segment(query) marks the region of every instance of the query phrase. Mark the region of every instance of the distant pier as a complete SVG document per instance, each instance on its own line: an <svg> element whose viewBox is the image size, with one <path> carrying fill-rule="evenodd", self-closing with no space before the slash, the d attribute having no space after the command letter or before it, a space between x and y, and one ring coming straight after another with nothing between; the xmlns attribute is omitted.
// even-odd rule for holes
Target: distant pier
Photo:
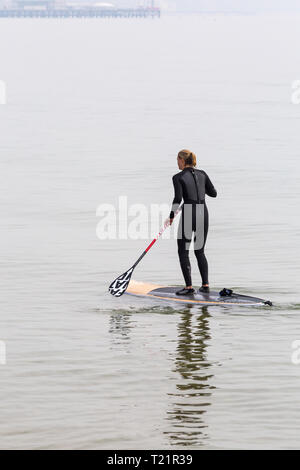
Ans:
<svg viewBox="0 0 300 470"><path fill-rule="evenodd" d="M0 18L75 18L130 18L135 18L160 17L160 8L147 8L125 9L119 9L115 8L111 9L92 7L87 7L75 8L67 7L62 9L56 8L51 9L47 8L43 9L30 8L0 9Z"/></svg>

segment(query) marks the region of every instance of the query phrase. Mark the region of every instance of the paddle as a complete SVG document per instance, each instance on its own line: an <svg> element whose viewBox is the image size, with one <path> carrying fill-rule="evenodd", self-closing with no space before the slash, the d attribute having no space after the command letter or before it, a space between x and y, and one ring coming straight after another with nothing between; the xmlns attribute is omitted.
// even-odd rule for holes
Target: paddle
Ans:
<svg viewBox="0 0 300 470"><path fill-rule="evenodd" d="M130 269L121 275L112 282L109 287L109 291L113 296L118 297L122 296L127 289L133 272L135 268L160 237L166 229L170 224L167 220L163 227L160 231L156 238L155 237L152 241L142 254ZM174 219L181 210L181 206L175 213Z"/></svg>

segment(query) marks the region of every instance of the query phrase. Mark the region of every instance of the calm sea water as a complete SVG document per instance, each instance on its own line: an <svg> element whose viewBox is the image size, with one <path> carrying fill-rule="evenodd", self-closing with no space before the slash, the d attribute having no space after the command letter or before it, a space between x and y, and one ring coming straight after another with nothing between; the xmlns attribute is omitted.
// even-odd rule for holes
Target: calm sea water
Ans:
<svg viewBox="0 0 300 470"><path fill-rule="evenodd" d="M219 16L175 16L152 20L0 20L0 79L7 81L7 104L0 107L1 137L0 178L1 230L0 339L7 344L7 365L0 365L0 447L14 449L85 449L184 448L188 449L267 448L299 448L300 414L299 406L300 366L292 362L293 342L300 339L299 248L299 182L300 106L291 104L291 82L300 78L299 55L300 32L298 18ZM173 195L171 177L176 171L176 153L185 146L197 153L199 166L207 171L220 194L216 200L209 200L210 232L207 247L211 285L216 288L230 287L240 292L273 300L274 308L188 307L131 298L114 299L107 292L108 284L131 265L149 242L142 240L98 240L96 209L102 203L117 204L119 195L127 195L129 204L170 203ZM160 240L135 271L135 280L181 285L175 240ZM194 258L193 269L195 286L200 282Z"/></svg>

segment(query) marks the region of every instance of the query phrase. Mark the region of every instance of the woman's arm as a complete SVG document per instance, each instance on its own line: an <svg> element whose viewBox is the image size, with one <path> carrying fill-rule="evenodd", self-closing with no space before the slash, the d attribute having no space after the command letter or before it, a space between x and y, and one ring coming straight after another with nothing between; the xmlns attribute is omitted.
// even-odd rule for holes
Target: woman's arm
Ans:
<svg viewBox="0 0 300 470"><path fill-rule="evenodd" d="M173 180L174 192L174 197L170 214L170 219L174 219L174 215L178 208L182 200L183 195L182 192L182 188L178 175L174 175L172 179Z"/></svg>
<svg viewBox="0 0 300 470"><path fill-rule="evenodd" d="M205 184L205 192L208 196L213 197L217 197L217 192L210 179L206 173L205 172L206 177Z"/></svg>

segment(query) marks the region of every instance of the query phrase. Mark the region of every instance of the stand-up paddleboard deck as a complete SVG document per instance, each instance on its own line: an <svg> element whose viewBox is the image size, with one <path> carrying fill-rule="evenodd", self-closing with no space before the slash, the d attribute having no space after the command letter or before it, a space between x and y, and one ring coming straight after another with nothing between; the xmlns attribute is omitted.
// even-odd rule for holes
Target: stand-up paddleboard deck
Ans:
<svg viewBox="0 0 300 470"><path fill-rule="evenodd" d="M195 293L188 296L180 296L175 293L181 288L168 286L164 287L159 285L139 282L131 280L127 289L127 293L132 295L169 301L175 301L181 303L208 305L272 305L272 303L263 299L234 293L230 296L220 296L219 292L215 291L211 291L208 293L202 293L195 291Z"/></svg>

